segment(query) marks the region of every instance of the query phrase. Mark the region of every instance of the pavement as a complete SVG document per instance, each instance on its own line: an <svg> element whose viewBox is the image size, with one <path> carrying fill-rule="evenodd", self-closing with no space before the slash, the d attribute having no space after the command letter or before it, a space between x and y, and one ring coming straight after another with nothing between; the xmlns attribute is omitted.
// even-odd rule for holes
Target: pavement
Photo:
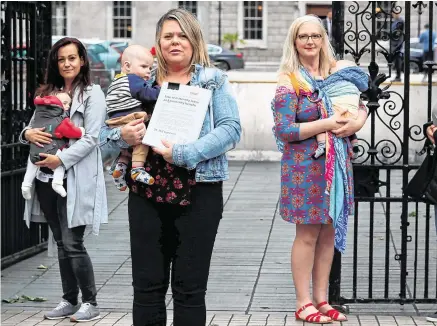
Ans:
<svg viewBox="0 0 437 326"><path fill-rule="evenodd" d="M294 226L283 221L278 214L278 201L280 190L280 166L278 162L234 162L230 164L231 179L224 184L224 216L221 222L213 254L207 295L208 325L222 326L263 325L297 326L304 324L294 320L295 301L290 268L290 252L295 230ZM351 219L347 250L343 257L342 270L342 296L350 299L353 295L353 282L357 283L357 297L367 298L370 288L374 299L383 298L385 281L390 298L397 298L399 291L399 262L393 259L400 249L400 206L392 203L389 210L380 202L372 208L360 202L358 220ZM87 235L85 243L93 262L98 292L98 302L102 312L102 319L84 325L132 325L131 308L132 304L131 265L127 212L127 194L117 191L107 176L107 185L110 214L108 224L102 226L100 236ZM7 268L1 271L1 299L24 295L33 297L42 296L48 300L42 302L2 303L1 325L72 325L68 320L50 321L43 319L43 312L58 305L61 295L61 285L57 260L44 252ZM410 304L384 303L350 304L349 321L341 324L355 326L435 325L426 321L424 316L437 310L437 301L431 304ZM412 272L417 265L417 273L410 272L408 276L408 297L422 297L427 288L430 298L436 298L437 258L437 247L432 245L429 251L429 260L425 261L423 234L425 227L422 217L422 207L418 207L415 215L411 215L409 234L413 236L408 245L408 270ZM399 196L401 176L392 171L391 176L392 183L390 196ZM167 295L168 325L172 324L172 298L170 289ZM430 244L436 243L434 223L430 218ZM357 278L353 278L353 250L357 251ZM384 275L385 258L390 263L388 279ZM429 278L424 280L424 269L429 268ZM374 209L374 219L369 218L370 209ZM358 234L355 246L353 234L356 230ZM37 269L42 264L47 269ZM369 229L374 226L372 237Z"/></svg>

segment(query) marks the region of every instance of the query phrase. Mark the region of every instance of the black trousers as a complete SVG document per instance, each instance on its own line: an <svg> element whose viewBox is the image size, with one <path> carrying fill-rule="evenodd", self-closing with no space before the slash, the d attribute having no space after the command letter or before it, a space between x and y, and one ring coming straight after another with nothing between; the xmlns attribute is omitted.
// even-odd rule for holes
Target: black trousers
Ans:
<svg viewBox="0 0 437 326"><path fill-rule="evenodd" d="M394 59L394 65L396 73L396 78L400 78L401 77L402 65L402 58L400 56L396 56Z"/></svg>
<svg viewBox="0 0 437 326"><path fill-rule="evenodd" d="M129 195L128 207L129 217L132 265L132 272L134 293L133 310L133 326L157 326L166 325L166 307L165 302L166 294L170 281L170 265L171 267L171 285L173 297L174 313L173 326L204 326L206 321L206 312L205 297L212 252L223 208L222 182L213 184L199 183L192 188L191 205L185 207L181 206L153 202L131 191Z"/></svg>
<svg viewBox="0 0 437 326"><path fill-rule="evenodd" d="M43 212L57 244L59 265L63 291L63 298L75 306L78 302L79 287L82 293L82 302L96 305L96 297L97 293L95 283L93 267L91 260L83 244L84 238L85 226L80 226L72 228L68 228L67 215L67 197L62 197L53 190L51 184L35 180L35 189ZM64 186L66 189L66 180L64 180Z"/></svg>
<svg viewBox="0 0 437 326"><path fill-rule="evenodd" d="M430 52L429 51L425 51L423 55L423 62L428 61L428 57L430 54ZM434 51L435 50L431 51L431 60L434 61ZM426 73L427 71L426 66L424 66L424 69Z"/></svg>

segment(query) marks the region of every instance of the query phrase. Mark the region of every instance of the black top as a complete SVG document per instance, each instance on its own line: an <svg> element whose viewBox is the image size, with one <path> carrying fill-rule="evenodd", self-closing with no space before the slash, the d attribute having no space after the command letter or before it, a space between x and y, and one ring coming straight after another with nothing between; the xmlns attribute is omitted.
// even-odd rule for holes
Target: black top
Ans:
<svg viewBox="0 0 437 326"><path fill-rule="evenodd" d="M147 185L143 183L133 181L130 177L130 171L126 175L126 180L130 190L155 202L173 204L185 206L190 204L191 187L195 185L195 170L188 170L166 162L162 156L156 153L150 148L148 156L144 166L147 172L155 179L155 183L152 185ZM153 113L154 104L150 112ZM145 126L148 127L148 121Z"/></svg>

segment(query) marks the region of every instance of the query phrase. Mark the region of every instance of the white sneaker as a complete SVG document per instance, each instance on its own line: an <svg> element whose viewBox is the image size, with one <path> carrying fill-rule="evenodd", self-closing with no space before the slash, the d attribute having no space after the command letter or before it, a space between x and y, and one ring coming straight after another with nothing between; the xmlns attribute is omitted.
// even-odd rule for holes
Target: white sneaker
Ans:
<svg viewBox="0 0 437 326"><path fill-rule="evenodd" d="M91 305L90 303L82 303L82 304L80 308L74 315L70 317L70 321L73 322L83 322L95 320L101 318L100 314L100 310L98 306Z"/></svg>
<svg viewBox="0 0 437 326"><path fill-rule="evenodd" d="M431 314L427 316L426 320L430 322L437 322L437 312L433 313L435 314Z"/></svg>
<svg viewBox="0 0 437 326"><path fill-rule="evenodd" d="M58 306L51 311L45 314L43 318L53 320L59 319L63 319L69 317L78 311L80 307L79 303L75 306L74 306L66 300L62 300L58 305Z"/></svg>

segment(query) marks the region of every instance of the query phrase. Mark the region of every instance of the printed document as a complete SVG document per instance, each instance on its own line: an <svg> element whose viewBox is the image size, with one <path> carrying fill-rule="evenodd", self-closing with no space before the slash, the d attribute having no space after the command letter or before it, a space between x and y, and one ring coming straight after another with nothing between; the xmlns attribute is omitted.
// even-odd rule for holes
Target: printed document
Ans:
<svg viewBox="0 0 437 326"><path fill-rule="evenodd" d="M166 82L162 86L148 127L142 143L153 147L164 148L161 140L166 140L175 144L184 144L193 142L199 138L201 130L210 101L212 94L211 90L209 90L197 87Z"/></svg>

